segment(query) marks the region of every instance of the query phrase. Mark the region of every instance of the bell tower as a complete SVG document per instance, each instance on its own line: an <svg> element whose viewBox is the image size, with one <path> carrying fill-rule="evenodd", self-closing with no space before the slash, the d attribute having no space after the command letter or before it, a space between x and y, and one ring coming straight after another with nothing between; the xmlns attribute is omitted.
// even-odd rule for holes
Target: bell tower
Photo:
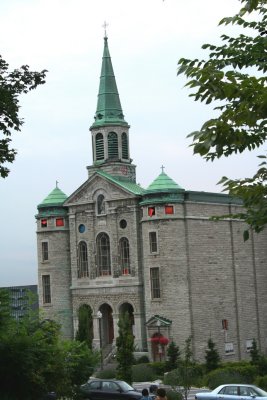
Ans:
<svg viewBox="0 0 267 400"><path fill-rule="evenodd" d="M88 171L89 177L97 170L105 172L117 179L126 180L136 182L135 171L136 166L131 164L129 144L129 129L130 127L124 118L110 55L108 45L108 39L105 33L104 42L104 47L98 96L97 106L93 124L90 128L92 137L93 165L87 167Z"/></svg>

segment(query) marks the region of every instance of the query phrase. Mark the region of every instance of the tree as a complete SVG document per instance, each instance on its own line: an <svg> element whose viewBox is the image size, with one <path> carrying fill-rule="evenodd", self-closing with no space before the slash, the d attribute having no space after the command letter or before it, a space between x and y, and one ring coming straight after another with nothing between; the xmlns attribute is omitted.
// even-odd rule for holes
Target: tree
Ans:
<svg viewBox="0 0 267 400"><path fill-rule="evenodd" d="M208 161L257 148L265 143L267 132L267 79L266 75L267 67L266 35L267 17L267 0L239 0L244 5L236 16L221 19L219 25L234 24L244 30L238 37L231 37L225 34L220 37L224 43L220 46L205 44L201 48L210 51L209 58L205 60L181 58L178 63L178 74L183 74L189 79L186 86L197 91L190 94L194 100L209 103L214 102L217 116L205 122L199 131L192 132L189 136L193 139L192 145L195 153L201 156ZM266 156L261 154L260 158L264 159L254 176L242 179L230 179L224 176L219 183L223 184L224 191L228 191L231 196L242 198L245 211L240 213L227 215L233 218L242 218L256 232L260 232L265 226L267 222L267 190L266 183L267 177ZM247 229L244 233L244 240L248 240L249 232ZM246 32L247 28L254 32L250 37ZM250 19L255 14L255 20Z"/></svg>
<svg viewBox="0 0 267 400"><path fill-rule="evenodd" d="M178 363L180 359L180 351L179 346L177 346L172 340L168 347L167 351L167 355L168 359L166 363L167 370L170 371L178 367Z"/></svg>
<svg viewBox="0 0 267 400"><path fill-rule="evenodd" d="M24 65L19 68L12 71L8 71L9 64L0 56L0 130L3 136L0 140L0 175L2 178L6 178L10 171L5 165L5 163L11 163L14 161L17 151L10 147L13 130L20 131L23 121L19 116L19 101L18 96L23 93L29 93L27 92L34 89L39 85L45 83L46 70L42 70L41 72L35 72L29 71L29 65Z"/></svg>
<svg viewBox="0 0 267 400"><path fill-rule="evenodd" d="M86 343L90 349L92 349L93 331L92 310L88 305L84 304L79 308L78 319L78 329L76 335L76 340L82 342L82 341L86 342Z"/></svg>
<svg viewBox="0 0 267 400"><path fill-rule="evenodd" d="M60 326L55 322L51 320L46 320L40 321L37 313L33 314L29 313L19 321L14 321L6 312L2 313L2 307L0 307L1 321L1 327L5 326L5 329L0 329L0 376L1 398L11 400L37 400L42 399L45 394L50 391L56 391L59 397L73 397L75 389L82 383L86 381L91 374L98 361L98 354L89 349L86 343L81 343L73 341L63 341L60 336ZM0 290L1 305L5 295Z"/></svg>
<svg viewBox="0 0 267 400"><path fill-rule="evenodd" d="M215 344L211 338L210 337L207 344L208 346L208 350L207 348L205 357L206 363L206 371L209 372L219 367L220 359L220 357L217 349L216 348Z"/></svg>
<svg viewBox="0 0 267 400"><path fill-rule="evenodd" d="M134 349L134 338L132 332L132 327L128 312L123 313L125 314L121 314L118 323L119 330L118 335L116 339L117 352L116 357L118 364L116 377L129 383L130 385L132 382L132 366L134 362L134 357L133 353Z"/></svg>
<svg viewBox="0 0 267 400"><path fill-rule="evenodd" d="M251 364L256 365L258 364L260 357L260 353L255 338L253 338L252 345L252 347L250 351L251 363Z"/></svg>
<svg viewBox="0 0 267 400"><path fill-rule="evenodd" d="M192 337L190 337L185 341L185 345L183 351L183 359L179 363L178 368L170 372L166 378L166 384L171 385L173 391L177 392L183 399L187 400L188 398L189 392L193 384L196 384L198 379L201 374L201 370L198 366L193 359L192 344Z"/></svg>

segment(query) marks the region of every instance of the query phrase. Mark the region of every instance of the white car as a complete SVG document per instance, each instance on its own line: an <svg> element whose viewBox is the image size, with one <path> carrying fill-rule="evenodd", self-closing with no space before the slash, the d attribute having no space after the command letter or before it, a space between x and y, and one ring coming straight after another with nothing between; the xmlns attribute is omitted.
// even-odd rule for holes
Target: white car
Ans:
<svg viewBox="0 0 267 400"><path fill-rule="evenodd" d="M195 400L251 400L252 398L256 400L267 400L267 392L258 387L254 385L242 384L224 384L226 385L221 385L217 387L217 388L210 392L200 392L195 395Z"/></svg>

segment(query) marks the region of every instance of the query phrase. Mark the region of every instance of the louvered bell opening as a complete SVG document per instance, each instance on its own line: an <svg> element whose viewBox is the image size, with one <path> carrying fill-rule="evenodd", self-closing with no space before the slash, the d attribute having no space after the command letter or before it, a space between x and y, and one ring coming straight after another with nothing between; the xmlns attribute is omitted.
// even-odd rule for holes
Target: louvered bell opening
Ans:
<svg viewBox="0 0 267 400"><path fill-rule="evenodd" d="M118 159L118 137L116 133L114 132L110 132L108 135L108 158L111 159Z"/></svg>
<svg viewBox="0 0 267 400"><path fill-rule="evenodd" d="M104 142L102 133L98 133L96 136L95 142L96 144L96 160L103 160L104 158Z"/></svg>
<svg viewBox="0 0 267 400"><path fill-rule="evenodd" d="M122 135L122 157L123 159L127 159L129 158L128 149L128 141L127 134L124 132Z"/></svg>

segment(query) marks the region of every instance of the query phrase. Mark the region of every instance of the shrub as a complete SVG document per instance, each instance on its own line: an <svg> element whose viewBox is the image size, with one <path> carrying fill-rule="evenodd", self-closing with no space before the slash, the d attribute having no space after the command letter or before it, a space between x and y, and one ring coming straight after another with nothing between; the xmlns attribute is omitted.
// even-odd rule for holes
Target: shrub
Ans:
<svg viewBox="0 0 267 400"><path fill-rule="evenodd" d="M114 368L115 369L110 369L99 371L95 374L96 377L102 379L112 379L116 377L116 369Z"/></svg>
<svg viewBox="0 0 267 400"><path fill-rule="evenodd" d="M233 363L233 365L228 364L227 366L214 370L207 374L205 379L205 383L211 390L222 384L233 383L253 383L254 380L257 373L257 368L247 363L246 364L238 363Z"/></svg>
<svg viewBox="0 0 267 400"><path fill-rule="evenodd" d="M136 364L138 365L134 365L132 369L133 375L132 374L133 382L137 382L152 381L156 379L157 377L153 370L149 365L150 364Z"/></svg>
<svg viewBox="0 0 267 400"><path fill-rule="evenodd" d="M167 399L170 400L183 400L183 396L182 393L178 392L174 390L167 390L166 395Z"/></svg>
<svg viewBox="0 0 267 400"><path fill-rule="evenodd" d="M163 375L166 371L166 363L164 362L153 362L149 363L149 365L153 371L154 371L155 375L159 376L163 376Z"/></svg>
<svg viewBox="0 0 267 400"><path fill-rule="evenodd" d="M261 388L266 391L267 389L267 375L263 376L258 376L255 381L255 384Z"/></svg>
<svg viewBox="0 0 267 400"><path fill-rule="evenodd" d="M142 356L137 359L136 360L136 364L145 364L150 362L149 358L147 357L149 356L144 355Z"/></svg>

